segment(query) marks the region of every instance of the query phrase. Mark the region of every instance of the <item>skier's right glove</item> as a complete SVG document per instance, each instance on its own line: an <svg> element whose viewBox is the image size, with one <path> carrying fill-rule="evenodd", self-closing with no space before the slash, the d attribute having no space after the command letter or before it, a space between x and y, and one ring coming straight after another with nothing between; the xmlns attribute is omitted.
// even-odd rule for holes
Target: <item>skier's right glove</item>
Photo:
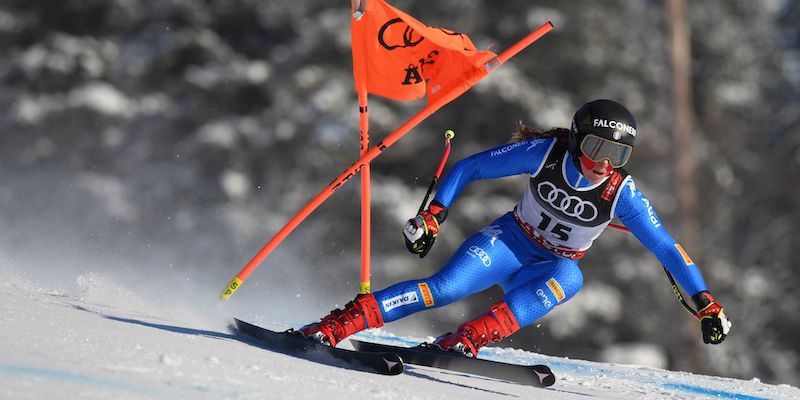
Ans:
<svg viewBox="0 0 800 400"><path fill-rule="evenodd" d="M439 232L440 224L443 223L447 215L447 208L435 201L432 201L428 209L423 211L415 217L408 220L404 226L403 232L406 246L411 253L418 254L420 258L425 257L430 250Z"/></svg>
<svg viewBox="0 0 800 400"><path fill-rule="evenodd" d="M722 305L716 302L708 291L703 291L693 296L693 300L697 303L699 310L695 315L700 321L704 343L709 344L719 344L724 340L730 330L732 324L725 316Z"/></svg>

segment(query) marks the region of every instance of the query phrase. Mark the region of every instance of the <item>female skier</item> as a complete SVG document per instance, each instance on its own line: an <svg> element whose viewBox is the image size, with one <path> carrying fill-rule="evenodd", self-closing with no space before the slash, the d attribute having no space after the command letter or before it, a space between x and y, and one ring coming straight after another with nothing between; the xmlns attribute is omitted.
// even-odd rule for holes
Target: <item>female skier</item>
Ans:
<svg viewBox="0 0 800 400"><path fill-rule="evenodd" d="M557 306L572 298L582 288L583 278L577 262L614 217L618 217L640 242L658 258L696 303L704 343L718 344L724 340L731 326L720 304L712 297L697 267L680 245L668 234L645 196L637 189L631 176L622 168L630 158L637 132L634 117L623 105L610 100L595 100L584 105L575 113L570 129L555 128L547 132L537 132L521 125L513 143L479 153L458 162L444 178L435 198L427 209L405 224L403 232L408 250L423 257L430 250L451 205L466 185L475 180L529 174L531 178L520 202L510 211L467 239L444 266L431 277L398 283L373 294L361 294L346 306L297 331L304 336L334 347L347 336L367 328L374 328L423 310L444 306L499 283L505 293L503 300L491 306L488 312L459 326L456 331L440 337L433 343L443 350L451 350L475 357L482 346L497 342L539 319Z"/></svg>

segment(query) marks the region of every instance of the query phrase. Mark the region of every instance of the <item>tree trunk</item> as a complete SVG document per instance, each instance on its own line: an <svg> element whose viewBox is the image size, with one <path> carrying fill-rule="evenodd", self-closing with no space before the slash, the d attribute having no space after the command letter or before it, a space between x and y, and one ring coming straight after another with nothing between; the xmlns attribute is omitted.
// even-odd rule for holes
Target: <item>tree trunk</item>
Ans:
<svg viewBox="0 0 800 400"><path fill-rule="evenodd" d="M698 229L696 207L697 209L697 190L694 180L696 163L692 144L694 132L694 118L692 97L691 34L686 12L686 0L666 0L667 7L672 81L672 90L674 117L674 180L676 184L679 219L678 240L687 251L697 257L696 243ZM687 341L689 353L689 367L691 371L701 373L704 369L698 340L699 336L697 323L694 319L687 319Z"/></svg>

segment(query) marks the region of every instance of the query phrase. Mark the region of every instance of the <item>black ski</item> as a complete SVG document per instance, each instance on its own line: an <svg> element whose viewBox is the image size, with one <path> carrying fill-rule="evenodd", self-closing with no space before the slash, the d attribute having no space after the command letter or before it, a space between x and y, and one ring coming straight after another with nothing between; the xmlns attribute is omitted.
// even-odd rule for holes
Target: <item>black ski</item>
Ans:
<svg viewBox="0 0 800 400"><path fill-rule="evenodd" d="M288 332L275 332L234 318L235 323L238 330L256 340L262 347L285 354L294 356L330 365L338 365L369 372L373 372L385 375L397 375L402 373L404 369L403 359L396 354L382 350L377 352L367 351L354 351L327 346L304 338L296 334Z"/></svg>
<svg viewBox="0 0 800 400"><path fill-rule="evenodd" d="M357 351L384 352L391 352L399 355L406 363L445 369L505 380L541 387L547 387L555 384L555 377L550 368L544 365L521 365L498 362L484 359L467 357L458 353L443 351L437 348L432 348L430 344L424 343L415 347L401 347L360 341L355 339L349 339Z"/></svg>

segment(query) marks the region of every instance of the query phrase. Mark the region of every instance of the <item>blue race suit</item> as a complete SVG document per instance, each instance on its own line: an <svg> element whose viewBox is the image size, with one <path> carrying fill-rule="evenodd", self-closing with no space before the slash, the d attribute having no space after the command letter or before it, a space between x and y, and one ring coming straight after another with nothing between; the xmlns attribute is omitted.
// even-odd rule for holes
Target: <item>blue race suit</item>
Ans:
<svg viewBox="0 0 800 400"><path fill-rule="evenodd" d="M522 328L541 318L556 306L568 300L580 290L584 281L576 258L569 258L532 240L521 224L529 225L519 219L517 209L502 216L467 239L440 270L428 278L401 282L374 293L385 322L393 321L422 310L444 306L497 284L505 291L504 299ZM542 182L541 175L547 172L559 174L562 182L579 191L597 187L606 181L593 185L584 178L572 161L572 156L553 138L525 140L487 150L459 161L443 179L434 200L449 208L467 184L475 180L488 179L524 174L530 174L533 180L539 178L539 194L555 186L546 180ZM653 253L690 295L708 289L697 267L664 228L649 201L636 187L631 176L626 173L616 189L613 203L605 207L611 211L604 224L596 227L582 228L575 225L575 233L581 229L596 233L583 240L588 244L570 254L582 254L612 217L619 217L621 221L645 247ZM549 215L546 220L527 222L540 228L553 225ZM554 230L556 234L572 232L562 224L562 231ZM537 191L531 183L531 194Z"/></svg>

